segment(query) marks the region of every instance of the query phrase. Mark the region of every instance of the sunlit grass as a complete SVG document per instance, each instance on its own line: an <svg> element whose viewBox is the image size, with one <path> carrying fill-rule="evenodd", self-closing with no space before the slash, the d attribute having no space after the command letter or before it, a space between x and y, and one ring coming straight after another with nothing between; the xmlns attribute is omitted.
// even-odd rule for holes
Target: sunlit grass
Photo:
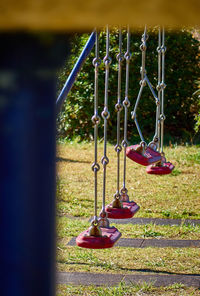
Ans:
<svg viewBox="0 0 200 296"><path fill-rule="evenodd" d="M177 225L158 225L152 224L140 225L124 224L126 225L120 224L116 224L112 223L112 227L113 226L117 227L119 231L123 234L122 237L133 238L157 238L180 239L200 239L200 225L187 225L183 224L179 226ZM69 238L68 240L73 237L78 235L79 233L88 228L90 224L87 219L72 219L64 217L57 217L57 230L58 242L63 239Z"/></svg>
<svg viewBox="0 0 200 296"><path fill-rule="evenodd" d="M200 296L200 290L196 288L188 287L181 284L174 284L170 286L166 287L155 287L150 283L142 283L126 285L123 281L116 286L114 287L109 287L83 286L61 285L57 285L57 296L70 296L75 295L90 296L132 296L134 295L139 296L146 296L144 295L153 296L160 296L158 295L167 296Z"/></svg>
<svg viewBox="0 0 200 296"><path fill-rule="evenodd" d="M179 146L174 148L165 148L167 159L173 162L175 169L171 175L163 176L148 175L145 170L145 167L138 165L127 158L127 186L130 198L137 202L141 208L136 217L179 218L200 218L200 204L199 200L200 192L200 184L199 180L200 174L199 154L198 149L194 146L185 147ZM91 169L91 165L93 161L93 143L88 144L68 143L58 145L58 156L61 160L57 162L57 193L58 203L57 208L59 214L80 217L85 217L90 218L93 214L93 203L94 196L93 181L93 173ZM107 170L107 182L106 195L107 203L111 202L116 191L116 177L117 165L116 154L112 145L108 145L108 154L110 161ZM101 209L102 201L102 166L98 176L98 208ZM100 143L99 154L99 163L103 152L103 147ZM121 172L123 167L123 162L121 156Z"/></svg>
<svg viewBox="0 0 200 296"><path fill-rule="evenodd" d="M193 248L153 248L151 247L143 249L139 248L127 248L116 247L112 249L96 250L86 249L70 246L58 247L57 254L57 266L59 271L82 272L112 273L126 274L139 273L159 273L172 274L176 273L183 274L200 274L200 264L199 249Z"/></svg>

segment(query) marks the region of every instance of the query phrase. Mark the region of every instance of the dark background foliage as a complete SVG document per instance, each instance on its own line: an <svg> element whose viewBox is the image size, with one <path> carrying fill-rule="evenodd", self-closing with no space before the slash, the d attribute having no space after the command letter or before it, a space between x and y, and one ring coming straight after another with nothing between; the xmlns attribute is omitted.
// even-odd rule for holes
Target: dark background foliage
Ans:
<svg viewBox="0 0 200 296"><path fill-rule="evenodd" d="M200 76L199 61L199 43L188 30L183 30L176 32L168 30L166 33L166 45L167 49L166 54L165 82L167 86L165 93L165 113L166 117L165 126L165 142L178 142L193 141L195 133L194 129L195 121L199 108L197 97L192 95L197 89L197 82ZM78 136L80 140L92 139L93 129L91 118L93 114L94 70L92 63L94 56L94 49L85 63L68 97L63 106L57 122L58 137L63 138L72 139ZM137 131L134 123L131 118L130 113L134 108L135 103L139 89L141 58L141 53L140 48L142 31L138 30L133 32L131 38L131 49L132 57L130 65L130 80L129 99L131 103L129 114L128 127L128 138L131 143L139 140ZM112 61L110 69L109 90L109 106L110 116L108 128L108 139L113 142L116 138L116 113L114 107L117 100L117 72L118 68L117 63L116 56L118 52L118 37L117 30L114 29L110 36L110 54ZM155 127L155 115L156 105L148 87L146 87L141 99L138 109L137 117L143 133L147 141L151 140L153 136ZM147 42L147 47L146 66L147 74L155 90L157 83L157 29L155 28L149 32L149 38ZM71 56L66 65L59 74L59 80L58 87L60 91L89 36L88 34L80 35L77 34L72 37L72 45ZM102 111L104 102L104 84L105 74L103 61L99 71L99 115ZM100 36L100 56L102 60L105 55L105 34L103 31ZM124 98L125 80L125 60L123 63L122 86L122 102ZM123 30L123 53L126 53L126 32ZM101 120L99 131L100 138L103 137L103 120ZM123 138L123 122L124 110L121 113L121 134Z"/></svg>

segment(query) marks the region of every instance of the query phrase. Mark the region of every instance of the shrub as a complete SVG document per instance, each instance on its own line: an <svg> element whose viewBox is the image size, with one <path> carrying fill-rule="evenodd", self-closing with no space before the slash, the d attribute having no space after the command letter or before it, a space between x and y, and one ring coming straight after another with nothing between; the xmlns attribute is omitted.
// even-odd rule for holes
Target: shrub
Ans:
<svg viewBox="0 0 200 296"><path fill-rule="evenodd" d="M199 42L193 38L191 33L185 30L175 32L168 30L166 33L166 45L167 49L166 56L165 81L167 85L165 93L165 113L166 117L165 126L166 140L170 139L168 135L176 141L181 138L183 142L193 137L194 133L195 116L198 104L196 96L192 96L197 87L195 82L199 77L200 72L199 65ZM85 63L67 99L63 105L62 110L58 119L58 136L62 138L66 138L70 139L79 136L80 140L92 138L93 132L93 128L91 118L93 114L94 70L92 63L94 56L94 49ZM133 110L139 89L141 58L141 52L139 48L141 41L142 31L139 30L132 33L131 40L131 47L132 57L130 65L130 81L129 98L131 105L129 113L128 128L128 134L129 140L133 142L137 140L138 134L134 123L131 118L130 113ZM108 131L108 140L113 141L116 137L116 113L114 109L117 99L117 63L116 56L118 52L118 35L115 29L110 36L110 55L112 59L112 63L110 68L109 91L109 110L111 115L109 120ZM150 92L147 87L144 92L140 103L138 107L138 120L145 137L149 140L153 137L155 125L155 114L156 106ZM149 38L147 42L147 47L146 66L147 74L154 88L157 86L157 31L155 27L149 34ZM64 83L88 38L87 34L82 35L75 35L72 39L72 49L70 58L62 70L59 75L59 92ZM103 109L104 97L104 67L103 62L100 67L99 76L99 115ZM105 31L100 34L100 56L102 60L105 55ZM125 79L125 60L123 63L122 86L122 101L124 97ZM126 48L126 32L123 30L123 51L125 54ZM99 131L99 136L103 138L103 120L101 120ZM121 112L122 124L122 133L123 131L123 111Z"/></svg>
<svg viewBox="0 0 200 296"><path fill-rule="evenodd" d="M198 81L200 80L196 81L196 83L198 86L198 90L194 92L193 97L196 98L197 104L197 108L196 112L195 121L196 121L195 126L194 128L196 133L198 133L200 129L200 81Z"/></svg>

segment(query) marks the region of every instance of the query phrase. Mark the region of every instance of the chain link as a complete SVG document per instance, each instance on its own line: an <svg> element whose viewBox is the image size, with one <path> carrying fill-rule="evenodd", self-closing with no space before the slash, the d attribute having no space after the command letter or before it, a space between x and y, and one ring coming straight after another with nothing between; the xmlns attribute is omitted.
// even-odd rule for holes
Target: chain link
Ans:
<svg viewBox="0 0 200 296"><path fill-rule="evenodd" d="M158 33L158 45L157 49L158 57L158 82L157 86L158 96L159 102L161 98L161 31L159 26ZM157 140L158 151L159 150L160 152L160 117L161 105L159 104L156 109L156 124L155 133L153 141Z"/></svg>
<svg viewBox="0 0 200 296"><path fill-rule="evenodd" d="M97 174L100 168L97 158L97 149L98 129L98 125L100 122L100 118L98 114L98 81L99 67L101 63L101 61L99 57L99 38L97 30L96 32L96 42L95 53L96 57L94 58L93 63L95 75L94 84L94 114L92 117L92 121L94 125L94 162L92 165L92 169L94 173L94 206L95 210L93 224L97 224L98 223L97 212Z"/></svg>
<svg viewBox="0 0 200 296"><path fill-rule="evenodd" d="M145 66L146 56L147 43L146 42L148 39L147 30L145 25L145 27L144 32L141 39L142 43L140 46L140 50L142 51L142 59L141 74L141 79L143 84L146 82L144 81L146 73L147 73L146 70Z"/></svg>
<svg viewBox="0 0 200 296"><path fill-rule="evenodd" d="M161 152L163 156L164 154L163 148L164 140L164 122L165 118L164 111L164 91L166 87L165 82L165 54L166 50L165 43L165 31L163 26L162 31L162 42L161 49L162 63L161 68L162 66L162 79L160 87L161 87L161 112L160 116L161 132Z"/></svg>
<svg viewBox="0 0 200 296"><path fill-rule="evenodd" d="M129 201L128 191L126 187L126 149L128 145L127 136L127 131L128 111L129 106L130 108L129 93L129 71L131 55L130 50L130 29L128 25L127 30L127 50L124 56L124 57L126 61L126 74L125 93L125 98L123 102L124 110L124 138L122 142L122 146L124 147L124 159L123 178L123 185L120 191L122 201Z"/></svg>
<svg viewBox="0 0 200 296"><path fill-rule="evenodd" d="M104 154L101 160L101 161L103 165L103 191L102 210L100 216L100 217L104 217L105 215L105 205L106 185L106 169L109 162L109 158L107 156L107 121L110 115L108 109L108 94L109 74L109 69L111 61L111 59L109 55L109 51L110 35L109 28L107 25L106 32L106 55L103 60L105 67L105 86L104 105L104 109L101 114L103 119L104 119Z"/></svg>
<svg viewBox="0 0 200 296"><path fill-rule="evenodd" d="M148 38L147 34L146 25L141 40L142 42L140 46L140 50L142 51L142 65L140 69L141 77L140 85L140 89L138 94L134 109L131 113L131 116L134 121L135 121L136 127L140 136L142 142L145 142L144 138L138 123L137 118L136 112L142 95L143 89L146 85L146 70L145 66L146 54L147 45L146 42Z"/></svg>
<svg viewBox="0 0 200 296"><path fill-rule="evenodd" d="M117 188L116 192L114 196L115 199L120 199L120 153L122 150L122 148L120 142L120 114L123 108L122 104L121 103L121 85L122 67L122 63L124 59L122 52L122 31L120 27L119 29L119 52L117 56L118 66L118 85L117 100L117 104L115 105L115 109L117 112L117 142L115 146L115 150L117 154Z"/></svg>
<svg viewBox="0 0 200 296"><path fill-rule="evenodd" d="M161 29L159 26L158 33L158 45L157 49L158 55L158 82L157 86L158 96L158 100L161 102L160 105L157 105L156 114L156 124L155 133L153 141L149 144L150 146L153 142L154 144L157 142L158 149L164 157L163 147L164 131L164 122L165 118L164 111L164 90L166 87L164 74L165 76L165 51L166 53L165 41L164 28Z"/></svg>
<svg viewBox="0 0 200 296"><path fill-rule="evenodd" d="M148 38L147 30L146 25L141 40L142 42L140 46L140 50L142 51L142 65L140 69L141 77L140 85L140 89L137 97L134 109L131 113L131 116L135 123L139 134L141 139L141 143L143 143L145 144L143 145L140 144L139 151L142 147L143 154L146 146L146 142L145 141L141 130L137 120L137 114L136 114L139 103L142 96L142 94L143 90L146 85L148 86L155 100L157 108L158 109L160 102L160 101L155 92L147 76L147 72L145 67L146 59L147 42ZM157 140L158 142L157 133L155 138L154 136L154 141L150 143L149 144L149 145L157 148Z"/></svg>

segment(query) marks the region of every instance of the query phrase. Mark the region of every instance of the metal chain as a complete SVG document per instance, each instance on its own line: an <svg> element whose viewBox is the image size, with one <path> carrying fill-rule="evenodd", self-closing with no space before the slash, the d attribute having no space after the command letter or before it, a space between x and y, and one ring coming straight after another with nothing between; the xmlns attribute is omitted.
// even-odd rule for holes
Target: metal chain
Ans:
<svg viewBox="0 0 200 296"><path fill-rule="evenodd" d="M146 42L148 39L147 30L146 25L144 31L144 32L142 36L142 40L141 38L142 44L140 45L140 49L142 52L142 59L141 74L141 78L142 82L141 83L145 81L146 70L145 66L146 62L146 52L147 46Z"/></svg>
<svg viewBox="0 0 200 296"><path fill-rule="evenodd" d="M147 45L146 42L148 39L147 30L145 25L144 33L142 36L141 40L142 42L140 46L140 50L142 51L142 65L140 69L141 77L140 85L140 89L138 95L135 105L134 109L131 113L132 119L135 121L136 127L140 136L141 140L141 145L143 149L143 153L144 151L144 150L147 145L145 141L142 133L137 120L136 113L138 105L140 101L143 89L146 85L146 70L145 66L146 54Z"/></svg>
<svg viewBox="0 0 200 296"><path fill-rule="evenodd" d="M123 180L123 186L120 192L121 194L121 201L129 201L128 191L126 187L126 149L128 144L127 137L127 129L128 113L128 109L130 106L130 102L128 98L129 96L129 69L131 56L130 49L130 29L128 25L127 30L127 50L124 56L124 57L126 60L126 75L125 94L125 98L123 102L124 110L124 138L122 142L122 144L124 148L124 161Z"/></svg>
<svg viewBox="0 0 200 296"><path fill-rule="evenodd" d="M164 157L163 142L164 144L164 122L165 118L164 111L164 91L166 87L165 80L165 54L166 50L165 43L165 31L163 26L162 31L162 44L161 48L162 62L162 81L160 86L161 88L161 113L160 117L161 127L161 153Z"/></svg>
<svg viewBox="0 0 200 296"><path fill-rule="evenodd" d="M158 57L158 82L157 86L158 96L159 102L161 98L161 30L159 26L158 33L158 45L157 49ZM159 152L160 150L160 112L161 106L160 103L157 107L156 112L156 129L154 139L157 138L158 148Z"/></svg>
<svg viewBox="0 0 200 296"><path fill-rule="evenodd" d="M145 66L146 56L147 42L148 38L147 31L146 25L141 39L142 43L140 46L140 50L142 51L142 65L140 70L141 74L140 88L136 101L134 109L131 113L132 118L134 121L139 134L140 135L141 141L140 145L137 150L142 152L143 154L145 151L145 149L147 145L145 141L139 125L137 119L136 113L142 94L143 90L146 85L148 86L155 100L157 107L160 103L160 102L149 80L147 76L147 72ZM156 150L157 148L156 143L152 142L148 145L152 147L152 148L156 146Z"/></svg>
<svg viewBox="0 0 200 296"><path fill-rule="evenodd" d="M92 169L94 173L94 210L95 208L94 214L94 218L93 223L98 224L97 211L97 174L100 168L97 158L97 148L98 130L98 126L100 122L100 118L98 114L98 81L99 67L101 63L101 61L99 57L99 39L98 32L96 32L96 40L95 57L93 61L93 65L95 68L95 72L94 91L94 114L92 118L92 121L94 125L94 162L92 165Z"/></svg>
<svg viewBox="0 0 200 296"><path fill-rule="evenodd" d="M109 44L110 39L109 35L110 35L109 31L109 27L107 25L106 32L106 55L103 60L105 67L105 86L104 105L104 109L101 114L103 119L104 119L104 154L101 160L101 161L103 165L103 191L102 210L100 216L104 219L106 218L105 205L106 185L106 168L109 162L109 160L107 156L107 120L109 119L110 115L109 111L108 110L108 93L109 73L109 68L111 63L111 59L109 55Z"/></svg>
<svg viewBox="0 0 200 296"><path fill-rule="evenodd" d="M115 109L117 113L117 142L115 146L115 150L117 154L117 188L116 192L114 196L115 200L118 199L119 201L121 196L120 193L120 152L122 151L122 147L120 144L120 114L123 108L122 104L121 103L121 86L122 66L123 57L122 50L122 32L120 27L119 29L119 52L117 56L118 66L118 87L117 100L117 104L115 105Z"/></svg>

